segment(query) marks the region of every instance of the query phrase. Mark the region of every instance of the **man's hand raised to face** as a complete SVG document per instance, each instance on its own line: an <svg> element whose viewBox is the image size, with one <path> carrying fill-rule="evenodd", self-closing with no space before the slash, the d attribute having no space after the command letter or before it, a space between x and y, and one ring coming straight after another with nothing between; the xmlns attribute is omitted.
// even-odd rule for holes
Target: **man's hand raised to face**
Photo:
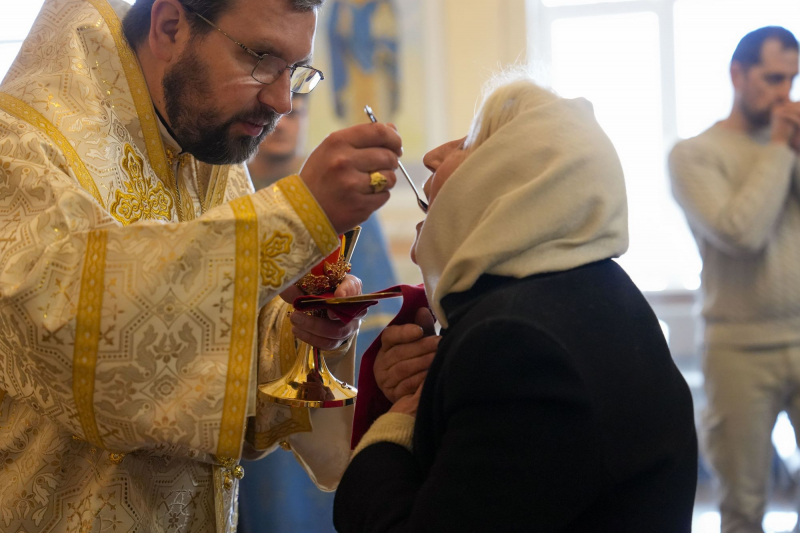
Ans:
<svg viewBox="0 0 800 533"><path fill-rule="evenodd" d="M402 140L392 125L371 123L351 127L331 134L312 152L299 174L328 217L337 233L342 233L367 220L371 214L387 202L389 198L389 191L396 183L395 170L398 166L398 158L402 153ZM383 192L374 193L370 183L371 172L381 172L388 180Z"/></svg>
<svg viewBox="0 0 800 533"><path fill-rule="evenodd" d="M771 140L775 143L787 145L796 151L800 150L800 102L790 102L775 107L772 112L772 122Z"/></svg>

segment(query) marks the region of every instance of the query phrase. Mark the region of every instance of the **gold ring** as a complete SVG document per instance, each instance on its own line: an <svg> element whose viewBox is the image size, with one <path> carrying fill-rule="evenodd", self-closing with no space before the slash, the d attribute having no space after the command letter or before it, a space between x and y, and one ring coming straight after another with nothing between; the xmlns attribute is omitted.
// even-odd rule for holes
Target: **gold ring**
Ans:
<svg viewBox="0 0 800 533"><path fill-rule="evenodd" d="M384 190L388 181L386 177L382 173L378 172L374 172L369 175L370 177L370 185L374 193L379 193Z"/></svg>

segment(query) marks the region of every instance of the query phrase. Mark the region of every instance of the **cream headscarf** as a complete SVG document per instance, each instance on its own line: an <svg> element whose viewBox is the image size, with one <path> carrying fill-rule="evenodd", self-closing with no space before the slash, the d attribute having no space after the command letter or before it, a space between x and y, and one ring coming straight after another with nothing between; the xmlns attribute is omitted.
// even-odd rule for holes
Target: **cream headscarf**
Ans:
<svg viewBox="0 0 800 533"><path fill-rule="evenodd" d="M468 142L471 152L440 190L423 226L416 253L429 301L442 327L449 325L440 301L446 294L467 291L483 273L520 278L534 274L566 270L625 253L628 245L626 193L622 169L614 147L595 119L590 102L583 99L565 100L524 79L496 89L487 99L475 120Z"/></svg>

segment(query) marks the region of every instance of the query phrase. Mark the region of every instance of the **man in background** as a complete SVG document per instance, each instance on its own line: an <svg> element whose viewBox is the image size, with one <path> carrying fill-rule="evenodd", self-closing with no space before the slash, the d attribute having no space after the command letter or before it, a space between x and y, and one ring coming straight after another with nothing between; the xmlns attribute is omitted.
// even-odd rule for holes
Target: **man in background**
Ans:
<svg viewBox="0 0 800 533"><path fill-rule="evenodd" d="M709 404L703 418L705 454L720 480L722 533L761 533L769 465L772 455L771 432L779 412L786 410L795 428L800 428L800 171L797 158L800 147L800 103L790 101L790 92L798 70L798 41L789 31L780 27L765 27L749 33L738 43L730 67L735 99L729 116L696 137L677 143L670 156L669 165L674 196L685 212L703 260L702 276L705 388Z"/></svg>
<svg viewBox="0 0 800 533"><path fill-rule="evenodd" d="M293 96L292 103L292 111L281 119L271 134L264 138L259 147L258 151L248 163L248 168L255 189L259 190L268 186L285 177L299 172L303 162L302 155L307 125L308 101L308 94L298 94Z"/></svg>

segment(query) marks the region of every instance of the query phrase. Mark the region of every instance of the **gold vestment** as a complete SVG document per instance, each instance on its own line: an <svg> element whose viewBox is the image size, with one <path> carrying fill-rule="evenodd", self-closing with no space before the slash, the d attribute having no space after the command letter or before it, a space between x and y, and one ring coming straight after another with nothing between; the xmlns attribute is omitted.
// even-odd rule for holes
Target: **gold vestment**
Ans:
<svg viewBox="0 0 800 533"><path fill-rule="evenodd" d="M295 348L286 306L276 296L338 246L337 234L299 177L289 177L255 195L244 166L210 166L183 153L157 119L138 60L123 36L119 15L106 0L47 0L0 90L0 530L35 532L234 532L240 458L270 452L280 444L293 451L320 488L334 489L347 463L352 408L310 412L257 401L257 384L278 377L291 363ZM336 375L353 382L353 342L328 357Z"/></svg>

